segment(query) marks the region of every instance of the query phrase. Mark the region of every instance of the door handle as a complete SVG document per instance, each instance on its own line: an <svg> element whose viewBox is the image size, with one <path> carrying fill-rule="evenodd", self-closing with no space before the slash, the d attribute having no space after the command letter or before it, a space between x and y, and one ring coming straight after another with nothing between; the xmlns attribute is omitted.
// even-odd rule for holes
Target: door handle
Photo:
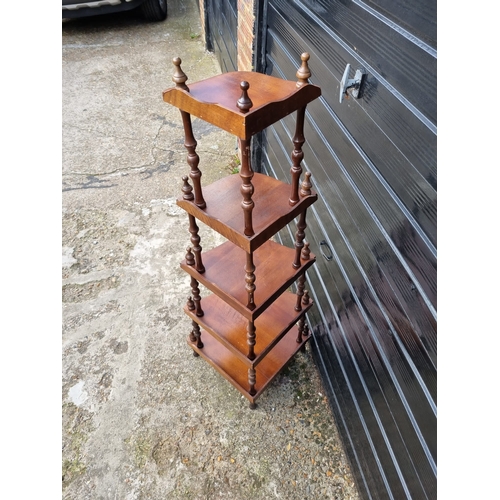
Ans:
<svg viewBox="0 0 500 500"><path fill-rule="evenodd" d="M350 70L350 64L347 64L340 85L340 89L339 102L341 103L347 95L347 90L352 88L351 95L356 99L360 98L361 88L364 78L366 74L363 69L357 69L353 80L348 78Z"/></svg>
<svg viewBox="0 0 500 500"><path fill-rule="evenodd" d="M323 256L327 261L331 261L333 258L333 254L326 240L322 240L320 243L320 251ZM325 249L326 251L328 253L325 253Z"/></svg>

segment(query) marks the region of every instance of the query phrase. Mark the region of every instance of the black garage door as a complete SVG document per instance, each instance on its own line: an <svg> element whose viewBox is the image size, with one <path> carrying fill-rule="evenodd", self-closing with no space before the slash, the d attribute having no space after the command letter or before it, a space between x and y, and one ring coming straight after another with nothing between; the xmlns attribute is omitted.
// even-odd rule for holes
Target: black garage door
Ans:
<svg viewBox="0 0 500 500"><path fill-rule="evenodd" d="M419 499L436 497L436 380L437 376L436 277L436 0L319 0L307 1L269 0L262 3L259 15L262 31L258 71L294 81L301 52L310 52L311 82L322 87L322 97L307 107L304 168L312 172L312 181L320 200L309 210L306 237L319 260L307 277L316 306L308 317L314 336L311 343L361 491L364 498ZM290 158L295 117L291 116L267 130L258 150L262 152L260 169L281 179L290 179ZM339 101L339 83L349 62L353 79L356 68L364 68L367 74L361 98ZM293 234L281 232L282 241L292 245Z"/></svg>
<svg viewBox="0 0 500 500"><path fill-rule="evenodd" d="M237 70L237 0L205 0L205 23L207 48L215 53L219 61L223 73Z"/></svg>

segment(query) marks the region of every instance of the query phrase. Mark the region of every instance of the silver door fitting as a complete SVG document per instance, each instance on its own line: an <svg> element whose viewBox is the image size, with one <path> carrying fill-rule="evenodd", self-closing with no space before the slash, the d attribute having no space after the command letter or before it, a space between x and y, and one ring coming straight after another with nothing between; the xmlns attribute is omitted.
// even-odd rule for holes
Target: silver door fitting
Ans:
<svg viewBox="0 0 500 500"><path fill-rule="evenodd" d="M350 70L350 64L347 64L340 85L340 89L339 102L342 103L343 99L348 96L347 90L352 88L353 90L351 92L352 97L357 99L360 97L361 87L363 83L364 77L367 74L361 69L357 69L355 75L354 79L348 79L349 74Z"/></svg>

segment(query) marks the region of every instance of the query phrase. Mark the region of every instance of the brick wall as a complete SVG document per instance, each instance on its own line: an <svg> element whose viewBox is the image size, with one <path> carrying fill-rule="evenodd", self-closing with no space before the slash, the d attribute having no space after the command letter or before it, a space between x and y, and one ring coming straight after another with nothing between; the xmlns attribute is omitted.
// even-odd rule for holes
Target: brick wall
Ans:
<svg viewBox="0 0 500 500"><path fill-rule="evenodd" d="M206 41L205 19L205 17L204 0L198 0L199 4L200 17L201 29L201 39Z"/></svg>
<svg viewBox="0 0 500 500"><path fill-rule="evenodd" d="M237 0L238 10L238 70L243 71L251 71L254 69L252 64L254 48L255 18L254 10L255 4L255 0Z"/></svg>
<svg viewBox="0 0 500 500"><path fill-rule="evenodd" d="M255 9L257 0L237 0L238 16L238 30L237 39L238 55L237 60L238 70L243 71L252 71L254 68L252 63L255 44L254 38L255 28ZM201 36L203 40L206 40L205 18L204 0L198 0L200 9Z"/></svg>

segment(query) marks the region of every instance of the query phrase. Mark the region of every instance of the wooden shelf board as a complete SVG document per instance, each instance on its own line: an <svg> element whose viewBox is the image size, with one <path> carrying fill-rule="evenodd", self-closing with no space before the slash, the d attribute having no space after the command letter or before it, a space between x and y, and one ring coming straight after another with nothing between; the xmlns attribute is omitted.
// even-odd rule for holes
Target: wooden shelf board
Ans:
<svg viewBox="0 0 500 500"><path fill-rule="evenodd" d="M198 317L185 306L184 311L204 329L221 342L249 367L258 365L279 340L285 335L312 306L312 301L299 312L295 311L297 297L295 293L284 292L255 322L256 343L254 347L255 359L248 359L247 329L248 321L216 295L211 295L202 299L201 304L205 316Z"/></svg>
<svg viewBox="0 0 500 500"><path fill-rule="evenodd" d="M189 92L175 87L163 91L163 100L172 105L241 138L248 139L253 135L312 101L321 95L321 90L318 86L307 84L297 87L296 82L285 80L255 72L240 72L224 73L202 81L188 84ZM241 81L247 81L250 86L247 93L254 104L247 113L243 113L236 104L242 93L240 85Z"/></svg>
<svg viewBox="0 0 500 500"><path fill-rule="evenodd" d="M235 309L247 319L254 320L282 293L304 272L315 262L315 257L311 252L309 260L302 260L300 269L294 269L292 265L296 249L291 249L269 240L253 254L255 269L255 288L254 297L255 309L251 310L247 307L247 292L245 288L245 276L246 252L228 241L209 251L202 253L202 258L205 269L205 273L200 273L193 267L187 265L185 260L181 262L181 268Z"/></svg>
<svg viewBox="0 0 500 500"><path fill-rule="evenodd" d="M296 343L297 329L295 325L267 355L256 368L256 395L251 395L248 391L249 387L248 380L248 367L236 356L207 332L202 330L201 336L204 347L198 348L187 339L190 347L202 357L251 402L254 403L270 383L309 339L310 335L300 343Z"/></svg>
<svg viewBox="0 0 500 500"><path fill-rule="evenodd" d="M254 186L252 220L255 234L249 237L244 234L244 214L241 204L243 198L240 192L240 187L242 183L240 176L236 174L227 176L203 188L203 196L206 202L206 209L201 209L192 202L185 200L181 197L177 199L177 204L193 216L221 234L247 252L254 251L317 200L317 194L313 192L310 196L302 197L296 205L291 206L288 201L291 194L291 186L266 175L255 173L252 182Z"/></svg>

